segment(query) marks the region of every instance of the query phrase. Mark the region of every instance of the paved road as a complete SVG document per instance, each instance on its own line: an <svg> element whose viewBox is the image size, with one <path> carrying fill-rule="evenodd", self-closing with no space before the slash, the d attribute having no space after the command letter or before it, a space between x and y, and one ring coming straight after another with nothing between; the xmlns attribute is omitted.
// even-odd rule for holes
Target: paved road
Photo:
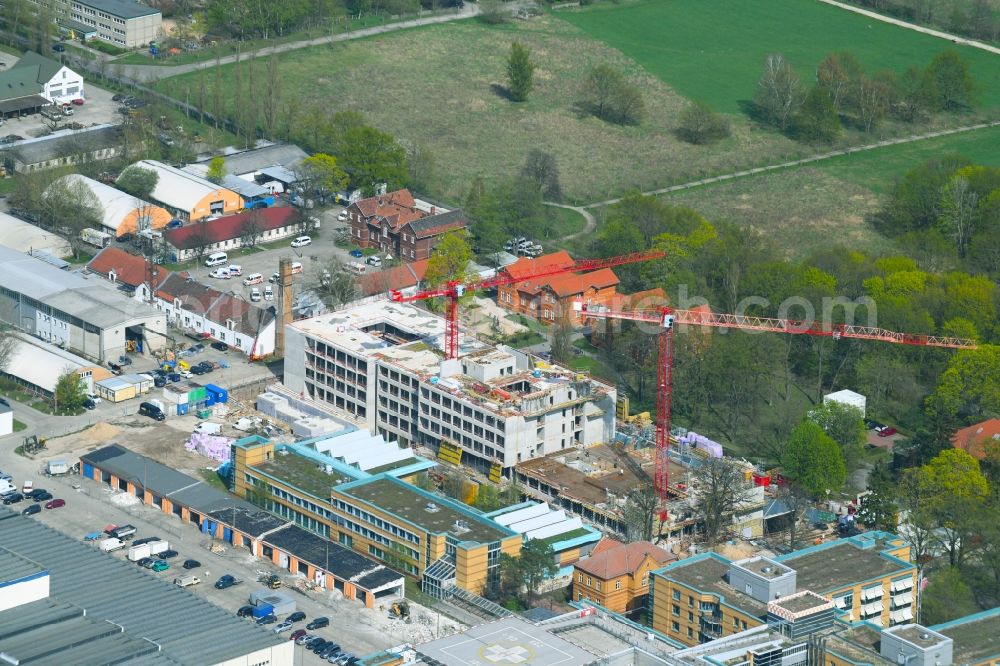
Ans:
<svg viewBox="0 0 1000 666"><path fill-rule="evenodd" d="M444 23L474 17L480 12L477 3L468 2L465 6L450 13L420 18L318 38L287 43L263 48L256 51L253 57L264 57L276 53L282 53L312 46L348 41L415 27ZM151 82L202 69L213 67L217 63L213 58L206 61L175 66L137 65L120 65L121 75L136 81ZM220 59L221 64L229 64L237 61L237 55L230 55ZM249 54L242 54L239 59L248 60Z"/></svg>
<svg viewBox="0 0 1000 666"><path fill-rule="evenodd" d="M995 47L978 41L969 39L956 35L925 27L881 14L835 0L818 0L821 2L872 18L876 20L948 40L956 44L960 44L987 51L996 54L1000 54L1000 48Z"/></svg>
<svg viewBox="0 0 1000 666"><path fill-rule="evenodd" d="M1000 121L991 121L983 123L893 139L889 139L870 144L819 154L798 160L749 169L658 189L642 192L645 195L658 195L759 174L791 167L800 166L829 159L847 154L870 151L889 146L910 143L945 136L999 126ZM589 209L612 205L622 201L621 197L585 204L579 209Z"/></svg>

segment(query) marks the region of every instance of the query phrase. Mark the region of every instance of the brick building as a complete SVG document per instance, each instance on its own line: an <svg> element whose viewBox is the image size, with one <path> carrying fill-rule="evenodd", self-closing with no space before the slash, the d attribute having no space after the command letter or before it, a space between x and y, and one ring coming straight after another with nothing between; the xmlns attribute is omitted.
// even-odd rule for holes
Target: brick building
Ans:
<svg viewBox="0 0 1000 666"><path fill-rule="evenodd" d="M374 248L407 262L418 261L428 259L433 249L446 232L468 228L468 223L462 210L449 210L414 198L407 189L396 191L360 200L354 203L347 209L352 240L355 245L364 248Z"/></svg>
<svg viewBox="0 0 1000 666"><path fill-rule="evenodd" d="M583 323L578 313L573 310L572 303L579 300L589 305L601 304L608 305L617 295L618 278L610 268L584 273L565 273L499 287L497 296L498 304L505 309L536 319L544 323L552 323L565 314L575 326ZM574 265L574 260L567 252L561 251L533 259L523 258L503 269L514 278L531 275L550 267L564 268Z"/></svg>

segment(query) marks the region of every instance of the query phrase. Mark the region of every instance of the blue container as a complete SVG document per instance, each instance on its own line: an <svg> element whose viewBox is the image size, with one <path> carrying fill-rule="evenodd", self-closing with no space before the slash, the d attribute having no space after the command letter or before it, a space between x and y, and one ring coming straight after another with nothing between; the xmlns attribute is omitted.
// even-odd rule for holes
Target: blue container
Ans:
<svg viewBox="0 0 1000 666"><path fill-rule="evenodd" d="M213 406L216 402L216 395L210 392L207 392L206 399L204 402L204 407L209 407Z"/></svg>
<svg viewBox="0 0 1000 666"><path fill-rule="evenodd" d="M189 411L190 404L177 404L177 415L179 416L186 415Z"/></svg>
<svg viewBox="0 0 1000 666"><path fill-rule="evenodd" d="M274 608L272 604L268 604L264 603L254 607L253 614L253 618L258 618L273 614Z"/></svg>
<svg viewBox="0 0 1000 666"><path fill-rule="evenodd" d="M220 403L224 403L228 402L228 391L222 387L212 384L206 384L205 386L206 392L215 396L215 402Z"/></svg>

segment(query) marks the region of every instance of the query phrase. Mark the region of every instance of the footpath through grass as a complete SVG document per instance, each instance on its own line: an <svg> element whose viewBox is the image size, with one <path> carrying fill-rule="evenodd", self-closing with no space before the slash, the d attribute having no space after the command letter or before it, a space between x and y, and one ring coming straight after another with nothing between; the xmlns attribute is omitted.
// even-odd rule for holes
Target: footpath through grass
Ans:
<svg viewBox="0 0 1000 666"><path fill-rule="evenodd" d="M925 67L938 52L954 47L970 64L971 71L980 88L982 101L987 108L1000 106L1000 57L989 53L876 20L812 0L643 0L623 5L604 3L579 10L559 11L558 16L631 57L645 69L687 97L706 102L719 111L733 113L741 111L745 102L751 100L766 55L781 52L807 82L815 79L815 67L832 51L850 51L870 71L889 69L900 73L910 66Z"/></svg>

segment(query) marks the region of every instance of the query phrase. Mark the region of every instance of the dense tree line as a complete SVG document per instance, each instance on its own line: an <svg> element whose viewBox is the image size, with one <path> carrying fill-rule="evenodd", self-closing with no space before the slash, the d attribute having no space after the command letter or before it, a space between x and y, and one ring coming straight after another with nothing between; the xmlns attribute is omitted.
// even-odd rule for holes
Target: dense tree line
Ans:
<svg viewBox="0 0 1000 666"><path fill-rule="evenodd" d="M694 211L641 195L631 195L610 209L606 223L595 236L592 253L607 256L656 247L665 249L666 259L618 268L623 292L663 285L676 308L689 308L704 302L721 311L795 319L815 317L829 326L847 321L907 332L952 335L976 339L981 348L966 352L803 335L756 334L683 327L677 331L674 404L677 420L750 450L764 460L781 461L791 431L802 421L806 404L820 405L824 393L847 386L868 395L869 416L906 424L908 430L942 443L959 426L1000 410L1000 389L988 373L1000 373L993 346L1000 337L997 321L1000 292L991 278L951 268L938 269L902 255L873 256L835 244L794 263L787 260L775 242L752 229L706 220ZM656 346L650 342L652 332L626 323L614 324L603 337L607 358L627 383L639 404L652 406L656 367ZM839 442L850 465L849 440Z"/></svg>
<svg viewBox="0 0 1000 666"><path fill-rule="evenodd" d="M807 85L781 53L767 56L755 93L753 111L759 119L800 140L808 143L831 142L838 136L843 125L870 133L888 118L910 123L920 121L930 113L962 111L974 107L977 90L967 64L952 48L937 54L925 69L911 67L901 74L886 70L867 72L850 52L831 53L817 66L815 82Z"/></svg>
<svg viewBox="0 0 1000 666"><path fill-rule="evenodd" d="M849 0L854 4L906 20L937 27L965 36L969 36L977 39L995 41L1000 39L1000 11L992 0Z"/></svg>
<svg viewBox="0 0 1000 666"><path fill-rule="evenodd" d="M421 9L431 9L461 5L460 0L284 0L280 3L267 0L208 0L205 8L206 16L211 33L241 40L278 37L291 31L324 25L335 18L343 18L348 15L413 13Z"/></svg>
<svg viewBox="0 0 1000 666"><path fill-rule="evenodd" d="M925 264L933 266L962 266L972 272L981 273L994 279L1000 278L1000 168L975 165L960 156L952 155L931 160L911 170L895 184L886 203L875 220L881 232L897 239Z"/></svg>

